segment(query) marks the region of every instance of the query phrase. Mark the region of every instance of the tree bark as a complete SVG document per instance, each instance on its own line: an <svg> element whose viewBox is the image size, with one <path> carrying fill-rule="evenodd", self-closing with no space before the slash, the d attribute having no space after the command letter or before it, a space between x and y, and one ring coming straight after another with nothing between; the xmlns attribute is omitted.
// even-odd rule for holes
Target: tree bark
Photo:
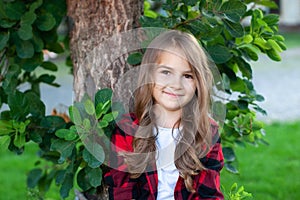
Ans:
<svg viewBox="0 0 300 200"><path fill-rule="evenodd" d="M85 93L92 97L98 89L108 87L113 89L118 79L128 68L125 57L120 57L116 60L110 60L113 59L116 48L122 48L121 41L117 41L117 45L112 47L101 45L105 40L118 33L139 27L139 19L143 11L143 1L139 0L67 0L68 12L67 10L70 32L70 48L74 71L74 92L76 101L80 100Z"/></svg>
<svg viewBox="0 0 300 200"><path fill-rule="evenodd" d="M143 1L139 0L67 0L67 11L70 35L70 48L73 65L74 81L74 89L75 101L79 101L86 92L92 98L98 89L108 87L114 89L119 77L130 68L126 63L126 56L118 57L118 49L122 48L123 41L114 41L112 46L107 46L105 42L113 35L139 27L139 19L143 11ZM77 195L81 199L107 199L107 194L99 187L99 191L97 195L91 195L85 194L85 197ZM126 45L130 44L128 40Z"/></svg>

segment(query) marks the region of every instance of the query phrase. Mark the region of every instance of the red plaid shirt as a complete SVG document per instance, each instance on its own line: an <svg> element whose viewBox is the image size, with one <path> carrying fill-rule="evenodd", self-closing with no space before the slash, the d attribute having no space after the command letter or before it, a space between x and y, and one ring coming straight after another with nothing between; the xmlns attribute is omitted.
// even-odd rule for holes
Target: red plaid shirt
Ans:
<svg viewBox="0 0 300 200"><path fill-rule="evenodd" d="M133 139L133 135L137 129L138 125L138 120L132 115L126 115L119 123L119 125L112 137L112 149L113 153L111 156L111 166L118 166L118 169L111 169L105 176L105 182L108 186L109 195L109 199L114 200L128 200L132 199L149 200L155 200L157 197L158 175L154 165L153 170L147 170L148 172L143 173L139 178L135 179L130 178L129 173L124 171L126 167L122 156L117 156L117 153L122 151L129 152L133 151L132 143ZM208 200L220 200L224 199L223 195L220 190L220 171L224 165L222 150L220 143L220 138L211 148L209 152L205 157L200 159L202 163L208 170L203 170L197 175L193 177L194 181L193 185L196 189L196 193L191 193L186 189L183 178L179 176L175 187L174 196L175 200L199 200L203 199ZM216 125L212 124L212 129L215 136L217 134L218 128Z"/></svg>

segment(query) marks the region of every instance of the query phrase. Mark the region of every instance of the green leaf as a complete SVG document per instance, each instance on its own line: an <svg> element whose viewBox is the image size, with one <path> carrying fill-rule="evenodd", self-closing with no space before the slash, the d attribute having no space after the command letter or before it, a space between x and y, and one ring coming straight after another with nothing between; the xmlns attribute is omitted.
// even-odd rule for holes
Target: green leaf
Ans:
<svg viewBox="0 0 300 200"><path fill-rule="evenodd" d="M84 149L83 152L83 158L88 164L91 168L96 168L98 167L103 163L101 162L93 155L86 149Z"/></svg>
<svg viewBox="0 0 300 200"><path fill-rule="evenodd" d="M36 53L37 52L42 52L42 51L44 48L44 43L40 36L39 36L37 32L33 32L33 36L31 40L31 41L33 45Z"/></svg>
<svg viewBox="0 0 300 200"><path fill-rule="evenodd" d="M5 28L10 28L14 26L17 22L18 21L11 21L8 19L1 19L0 17L0 27Z"/></svg>
<svg viewBox="0 0 300 200"><path fill-rule="evenodd" d="M105 153L102 146L99 144L97 142L93 137L95 136L90 136L92 137L87 138L92 141L84 141L85 145L86 148L88 152L86 152L86 159L88 160L89 165L94 166L98 164L98 162L103 163L105 159ZM91 157L87 155L87 153L90 153L95 159L95 160L91 158Z"/></svg>
<svg viewBox="0 0 300 200"><path fill-rule="evenodd" d="M89 181L91 185L92 186L96 188L97 187L101 185L102 179L102 170L99 166L98 168L95 168L88 171L87 176Z"/></svg>
<svg viewBox="0 0 300 200"><path fill-rule="evenodd" d="M20 133L16 133L15 136L14 141L14 145L19 148L22 148L25 144L26 143L25 138L25 134Z"/></svg>
<svg viewBox="0 0 300 200"><path fill-rule="evenodd" d="M21 59L18 57L15 58L15 63L16 63L24 69L25 71L30 72L34 71L35 69L43 63L43 54L41 53L35 53L32 58Z"/></svg>
<svg viewBox="0 0 300 200"><path fill-rule="evenodd" d="M9 38L9 32L1 31L0 34L0 51L2 51L6 46L8 42Z"/></svg>
<svg viewBox="0 0 300 200"><path fill-rule="evenodd" d="M44 117L41 121L40 126L44 128L55 129L53 130L58 129L65 128L66 124L66 123L63 118L62 118L58 116L48 116Z"/></svg>
<svg viewBox="0 0 300 200"><path fill-rule="evenodd" d="M48 61L46 61L42 63L41 66L43 68L50 71L57 71L58 70L57 65L52 62Z"/></svg>
<svg viewBox="0 0 300 200"><path fill-rule="evenodd" d="M64 51L64 50L63 46L59 43L55 42L56 43L48 43L46 46L47 49L52 52L56 53L60 54L58 53L63 53Z"/></svg>
<svg viewBox="0 0 300 200"><path fill-rule="evenodd" d="M0 138L0 150L3 149L3 150L7 150L11 140L11 137L8 135L3 135L2 134L2 130L0 129L1 130L0 135L2 135L2 136Z"/></svg>
<svg viewBox="0 0 300 200"><path fill-rule="evenodd" d="M77 125L81 125L82 123L82 119L79 111L75 105L73 107L72 105L69 109L69 115L72 121Z"/></svg>
<svg viewBox="0 0 300 200"><path fill-rule="evenodd" d="M88 118L84 118L83 122L83 126L84 128L87 132L90 131L91 127L91 123L89 119Z"/></svg>
<svg viewBox="0 0 300 200"><path fill-rule="evenodd" d="M225 19L224 21L223 19L225 26L230 34L231 35L234 37L242 37L244 34L244 30L243 26L239 23L232 22L228 20Z"/></svg>
<svg viewBox="0 0 300 200"><path fill-rule="evenodd" d="M68 157L72 155L72 152L75 146L75 143L70 141L60 140L62 139L55 139L57 140L53 140L51 146L50 150L52 151L56 151L60 153L60 157L58 161L59 164L62 164Z"/></svg>
<svg viewBox="0 0 300 200"><path fill-rule="evenodd" d="M236 156L233 149L230 147L223 147L222 150L224 155L224 159L225 158L227 162L231 162L235 161L236 157Z"/></svg>
<svg viewBox="0 0 300 200"><path fill-rule="evenodd" d="M67 198L69 195L70 190L73 188L74 176L73 174L69 173L68 172L65 176L65 178L61 186L60 190L60 194L62 198Z"/></svg>
<svg viewBox="0 0 300 200"><path fill-rule="evenodd" d="M207 49L210 55L216 64L219 64L224 63L231 59L232 55L227 47L220 45L214 45L212 46L208 46Z"/></svg>
<svg viewBox="0 0 300 200"><path fill-rule="evenodd" d="M58 169L57 174L55 181L55 184L58 185L62 184L63 180L64 181L66 173L67 170L59 170Z"/></svg>
<svg viewBox="0 0 300 200"><path fill-rule="evenodd" d="M234 174L238 174L239 172L236 167L229 163L225 163L224 166L226 169L227 170L230 172Z"/></svg>
<svg viewBox="0 0 300 200"><path fill-rule="evenodd" d="M109 124L107 121L103 120L102 120L97 124L101 127L99 128L104 128L108 126Z"/></svg>
<svg viewBox="0 0 300 200"><path fill-rule="evenodd" d="M85 110L89 115L94 115L95 113L95 108L93 103L90 99L86 99L88 100L85 100L84 104Z"/></svg>
<svg viewBox="0 0 300 200"><path fill-rule="evenodd" d="M250 44L246 44L248 45L243 45L241 48L245 54L246 58L250 58L252 60L257 61L258 59L258 55L261 51L260 50L257 46Z"/></svg>
<svg viewBox="0 0 300 200"><path fill-rule="evenodd" d="M268 7L272 9L278 9L278 7L275 1L271 0L262 0L255 2L260 5Z"/></svg>
<svg viewBox="0 0 300 200"><path fill-rule="evenodd" d="M84 191L86 191L90 189L92 187L90 183L89 184L89 180L88 177L86 173L87 169L86 171L87 168L83 168L78 172L77 177L77 183L80 188Z"/></svg>
<svg viewBox="0 0 300 200"><path fill-rule="evenodd" d="M41 118L45 116L45 109L46 111L45 105L38 95L36 93L32 92L27 92L25 95L27 102L31 102L29 104L29 111L32 115L32 116L37 118Z"/></svg>
<svg viewBox="0 0 300 200"><path fill-rule="evenodd" d="M278 52L282 52L283 50L283 48L282 50L280 46L275 40L271 39L268 39L267 42L274 50Z"/></svg>
<svg viewBox="0 0 300 200"><path fill-rule="evenodd" d="M37 187L37 185L39 181L42 177L43 173L42 169L38 168L34 168L36 169L32 169L29 173L27 177L27 186L30 188L34 188L36 185Z"/></svg>
<svg viewBox="0 0 300 200"><path fill-rule="evenodd" d="M7 17L12 20L20 20L21 16L22 16L26 9L26 6L24 2L20 1L15 1L17 2L8 3L6 4L5 11Z"/></svg>
<svg viewBox="0 0 300 200"><path fill-rule="evenodd" d="M224 73L222 73L222 80L224 87L225 90L230 90L230 80L228 76Z"/></svg>
<svg viewBox="0 0 300 200"><path fill-rule="evenodd" d="M270 26L278 25L279 21L279 15L277 14L267 14L269 15L265 15L263 18L264 21Z"/></svg>
<svg viewBox="0 0 300 200"><path fill-rule="evenodd" d="M33 12L43 4L43 0L35 0L30 6L29 10L31 11L29 12Z"/></svg>
<svg viewBox="0 0 300 200"><path fill-rule="evenodd" d="M259 47L259 48L263 50L268 50L272 48L270 46L265 39L260 37L256 37L254 40L254 44Z"/></svg>
<svg viewBox="0 0 300 200"><path fill-rule="evenodd" d="M34 47L32 43L30 41L26 40L27 41L23 40L17 40L15 44L16 44L16 49L18 57L23 58L32 58L34 54Z"/></svg>
<svg viewBox="0 0 300 200"><path fill-rule="evenodd" d="M244 82L241 78L237 77L237 79L235 80L231 80L230 85L231 89L234 91L235 91L243 93L246 91L246 86Z"/></svg>
<svg viewBox="0 0 300 200"><path fill-rule="evenodd" d="M264 126L262 122L255 120L252 122L252 130L255 131L261 130L263 127Z"/></svg>
<svg viewBox="0 0 300 200"><path fill-rule="evenodd" d="M6 77L3 82L2 86L4 91L9 95L15 91L18 83L18 79L17 79L20 73L21 73L21 70L19 66L20 65L14 64L10 65L9 64L9 69L6 75Z"/></svg>
<svg viewBox="0 0 300 200"><path fill-rule="evenodd" d="M141 16L140 18L140 22L143 28L144 27L164 27L164 25L161 17L159 16L156 18L155 19L150 17L145 16Z"/></svg>
<svg viewBox="0 0 300 200"><path fill-rule="evenodd" d="M106 114L104 116L102 120L109 122L113 121L118 115L118 112L117 111L113 111L113 112Z"/></svg>
<svg viewBox="0 0 300 200"><path fill-rule="evenodd" d="M0 120L0 136L8 135L9 134L15 132L14 127L13 129L12 121L2 120Z"/></svg>
<svg viewBox="0 0 300 200"><path fill-rule="evenodd" d="M26 12L21 18L21 25L25 24L29 25L33 24L33 23L36 19L37 18L35 13L33 12Z"/></svg>
<svg viewBox="0 0 300 200"><path fill-rule="evenodd" d="M68 129L60 129L56 131L55 134L58 137L66 140L69 141L76 139L78 135L76 134L77 133Z"/></svg>
<svg viewBox="0 0 300 200"><path fill-rule="evenodd" d="M112 98L112 90L109 88L105 88L100 90L95 94L95 105L98 105L100 103L105 104L106 102L111 100Z"/></svg>
<svg viewBox="0 0 300 200"><path fill-rule="evenodd" d="M139 52L135 52L135 53L130 54L127 59L127 62L131 65L135 65L140 64L142 60L143 54Z"/></svg>
<svg viewBox="0 0 300 200"><path fill-rule="evenodd" d="M36 21L36 24L39 29L39 30L44 31L48 31L52 29L55 25L56 24L56 20L55 19L51 13L46 13L42 15L39 15Z"/></svg>
<svg viewBox="0 0 300 200"><path fill-rule="evenodd" d="M43 82L49 84L53 83L53 81L54 81L56 77L53 75L45 74L41 74L43 75L39 76L38 80L39 82Z"/></svg>
<svg viewBox="0 0 300 200"><path fill-rule="evenodd" d="M33 36L32 30L32 26L29 24L21 24L20 29L19 27L18 33L19 37L23 40L28 40L32 38Z"/></svg>
<svg viewBox="0 0 300 200"><path fill-rule="evenodd" d="M268 50L266 51L269 58L270 58L275 61L281 61L281 58L278 52L273 49Z"/></svg>
<svg viewBox="0 0 300 200"><path fill-rule="evenodd" d="M30 101L26 98L24 93L17 91L15 91L15 93L8 96L8 104L10 108L11 113L11 117L12 115L14 119L18 120L23 121L29 113L29 109Z"/></svg>
<svg viewBox="0 0 300 200"><path fill-rule="evenodd" d="M224 17L233 22L239 22L239 21L241 18L246 12L247 7L243 2L235 0L230 0L228 1L227 1L221 6L220 11L221 12L223 13Z"/></svg>
<svg viewBox="0 0 300 200"><path fill-rule="evenodd" d="M250 64L245 61L245 60L241 58L237 58L239 59L236 59L238 67L239 67L239 69L244 77L247 77L248 79L252 79L252 70Z"/></svg>

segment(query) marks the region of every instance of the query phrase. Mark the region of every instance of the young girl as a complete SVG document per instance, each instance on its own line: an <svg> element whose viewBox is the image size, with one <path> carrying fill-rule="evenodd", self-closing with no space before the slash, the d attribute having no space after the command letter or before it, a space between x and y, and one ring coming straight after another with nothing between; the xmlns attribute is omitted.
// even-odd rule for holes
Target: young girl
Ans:
<svg viewBox="0 0 300 200"><path fill-rule="evenodd" d="M161 200L166 199L211 199L224 199L220 189L220 171L223 166L223 158L218 131L218 126L210 117L210 91L212 87L212 76L206 55L194 37L187 33L172 30L162 33L151 42L144 55L139 73L138 88L135 92L135 113L126 115L119 123L115 133L112 137L112 147L115 157L111 156L111 166L117 166L105 175L105 181L108 186L109 198L117 200L126 199L157 199Z"/></svg>

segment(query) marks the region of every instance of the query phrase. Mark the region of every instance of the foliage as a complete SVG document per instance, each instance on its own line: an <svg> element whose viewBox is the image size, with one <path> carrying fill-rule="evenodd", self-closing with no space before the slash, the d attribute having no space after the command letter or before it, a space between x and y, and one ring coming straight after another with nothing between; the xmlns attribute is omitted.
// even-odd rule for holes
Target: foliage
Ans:
<svg viewBox="0 0 300 200"><path fill-rule="evenodd" d="M260 143L267 143L263 138L264 135L263 124L256 119L256 112L267 114L257 103L263 101L264 97L256 92L252 80L252 76L251 61L257 61L259 58L259 54L265 54L271 59L275 61L281 61L279 53L285 50L284 37L278 33L278 26L279 16L275 14L269 14L255 5L261 5L277 9L277 5L272 0L248 0L244 1L236 0L204 0L200 1L196 0L179 0L175 1L167 0L161 4L161 11L158 13L153 12L149 2L145 2L145 14L140 20L143 27L153 27L153 26L180 30L192 33L206 50L212 59L216 64L222 77L225 92L230 96L224 100L227 110L226 117L221 134L224 149L223 150L226 161L225 165L226 169L234 173L238 173L236 158L234 151L236 145L245 145L245 143L250 143L256 145ZM162 1L156 0L153 2L160 2Z"/></svg>
<svg viewBox="0 0 300 200"><path fill-rule="evenodd" d="M223 191L223 192L225 195L225 199L228 200L240 200L252 198L252 194L245 191L243 186L238 187L237 183L234 183L231 187L229 192Z"/></svg>
<svg viewBox="0 0 300 200"><path fill-rule="evenodd" d="M8 106L9 110L2 111L0 124L1 132L1 142L8 144L9 149L18 153L22 153L25 143L32 140L38 143L42 140L42 133L44 127L40 126L45 116L45 106L40 97L40 84L45 83L56 87L59 86L55 81L55 76L47 74L48 71L56 71L57 67L54 63L43 60L43 52L44 48L57 53L62 53L64 50L63 46L58 39L57 29L60 24L63 17L65 16L66 8L65 2L61 0L49 1L44 1L40 0L34 1L26 1L17 0L13 1L0 1L0 63L1 68L0 81L0 109L4 103ZM37 75L35 72L39 68L44 69L43 74Z"/></svg>
<svg viewBox="0 0 300 200"><path fill-rule="evenodd" d="M30 141L37 143L40 149L39 154L41 158L53 162L52 166L43 167L38 166L29 173L27 183L30 188L38 187L41 194L45 193L49 188L52 181L59 185L61 197L66 198L73 187L75 178L80 188L84 191L93 193L101 183L102 174L105 169L104 161L107 144L104 138L108 138L114 125L113 119L118 115L109 108L112 103L110 99L111 91L107 89L100 90L97 94L94 102L88 97L70 107L71 122L67 122L59 116L45 116L45 106L40 97L40 84L44 83L57 87L54 76L46 73L57 70L57 66L53 63L43 59L43 49L59 53L65 52L65 46L61 43L57 30L66 12L66 5L64 0L34 0L30 1L14 0L5 0L0 2L0 108L2 108L0 118L0 144L19 154L23 153L25 144ZM154 0L161 3L162 14L152 11L149 3L145 2L145 14L140 20L143 27L155 26L191 32L199 41L217 65L224 81L225 92L235 97L226 99L227 115L222 132L222 136L227 169L237 173L234 149L235 144L243 145L246 141L255 144L263 141L262 123L256 120L256 112L266 112L256 104L264 99L261 95L257 94L252 83L252 72L250 62L258 60L258 54L265 54L275 61L279 61L281 57L278 53L286 49L283 37L278 34L278 15L268 14L255 7L246 7L252 3L275 7L274 1L266 0L225 0L188 0L164 1ZM136 54L129 59L130 64L136 64L140 61L141 55ZM43 74L37 76L36 69L42 69ZM91 140L100 141L90 145ZM100 155L96 159L93 155ZM239 190L234 194L240 194ZM6 111L4 105L8 107Z"/></svg>
<svg viewBox="0 0 300 200"><path fill-rule="evenodd" d="M84 191L95 192L96 188L102 184L102 175L105 169L104 160L109 149L109 141L114 125L114 121L117 117L119 113L111 110L111 101L112 91L109 89L101 89L96 94L94 104L90 98L86 96L79 102L70 107L69 113L71 117L71 122L67 123L63 121L61 117L51 116L45 117L41 124L49 127L47 135L40 144L40 157L53 162L53 166L49 169L44 170L38 167L30 171L27 181L27 185L31 188L38 186L41 193L47 191L53 179L57 185L60 185L60 195L64 198L68 197L69 192L73 187L75 178L79 187Z"/></svg>

